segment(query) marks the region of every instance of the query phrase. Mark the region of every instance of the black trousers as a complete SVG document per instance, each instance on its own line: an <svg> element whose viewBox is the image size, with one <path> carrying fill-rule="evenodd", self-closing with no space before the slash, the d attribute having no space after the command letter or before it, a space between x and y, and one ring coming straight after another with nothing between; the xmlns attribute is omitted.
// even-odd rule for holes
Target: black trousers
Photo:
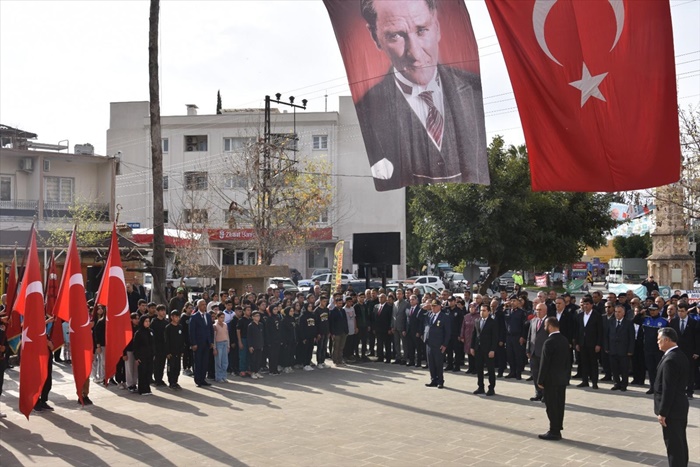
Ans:
<svg viewBox="0 0 700 467"><path fill-rule="evenodd" d="M116 367L116 371L114 377L115 381L118 383L122 383L126 381L125 363L123 359L121 357L117 362Z"/></svg>
<svg viewBox="0 0 700 467"><path fill-rule="evenodd" d="M499 345L496 350L495 355L495 363L498 370L498 374L502 376L502 375L506 369L507 365L507 354L505 346L501 346Z"/></svg>
<svg viewBox="0 0 700 467"><path fill-rule="evenodd" d="M253 353L250 356L250 367L252 373L258 373L262 367L263 353L263 349L254 349Z"/></svg>
<svg viewBox="0 0 700 467"><path fill-rule="evenodd" d="M541 361L540 357L532 355L530 359L531 372L532 374L536 397L543 397L542 390L538 387L537 383L539 374L539 370Z"/></svg>
<svg viewBox="0 0 700 467"><path fill-rule="evenodd" d="M166 359L166 354L155 354L153 362L153 378L156 383L162 383L165 369Z"/></svg>
<svg viewBox="0 0 700 467"><path fill-rule="evenodd" d="M230 347L228 355L228 366L227 371L230 373L235 373L235 374L239 373L239 356L238 345L236 344Z"/></svg>
<svg viewBox="0 0 700 467"><path fill-rule="evenodd" d="M612 376L614 384L618 385L623 388L627 388L629 380L629 376L630 358L626 355L614 355L608 354L610 361Z"/></svg>
<svg viewBox="0 0 700 467"><path fill-rule="evenodd" d="M669 467L686 467L689 462L688 446L686 433L687 423L687 419L671 419L667 418L666 421L667 426L662 428L664 442L667 449L667 454L669 463Z"/></svg>
<svg viewBox="0 0 700 467"><path fill-rule="evenodd" d="M201 384L206 382L206 375L208 366L209 348L205 346L199 345L194 352L193 366L194 368L194 380L195 384Z"/></svg>
<svg viewBox="0 0 700 467"><path fill-rule="evenodd" d="M178 380L181 369L181 354L173 354L167 361L167 376L169 385L172 386L178 383Z"/></svg>
<svg viewBox="0 0 700 467"><path fill-rule="evenodd" d="M416 359L417 342L415 341L420 339L408 332L406 338L405 359L410 366L416 364L415 357ZM417 363L418 364L420 363L420 359Z"/></svg>
<svg viewBox="0 0 700 467"><path fill-rule="evenodd" d="M598 353L596 353L594 348L581 347L580 353L579 372L583 382L587 382L590 380L592 384L597 384L598 380ZM608 362L609 360L609 354L608 356Z"/></svg>
<svg viewBox="0 0 700 467"><path fill-rule="evenodd" d="M464 365L464 344L459 340L458 336L452 336L449 343L446 356L446 360L447 366L457 369L462 365Z"/></svg>
<svg viewBox="0 0 700 467"><path fill-rule="evenodd" d="M317 342L317 346L316 357L317 365L325 362L326 356L327 356L329 336L326 334L321 336L321 338Z"/></svg>
<svg viewBox="0 0 700 467"><path fill-rule="evenodd" d="M282 345L280 351L280 363L283 368L291 367L294 365L294 361L296 348L296 343L288 343Z"/></svg>
<svg viewBox="0 0 700 467"><path fill-rule="evenodd" d="M390 361L392 357L392 348L393 336L388 334L387 332L382 332L375 335L377 342L376 341L377 352L376 354L379 361L383 360Z"/></svg>
<svg viewBox="0 0 700 467"><path fill-rule="evenodd" d="M269 369L270 373L277 373L279 364L280 350L281 344L278 342L272 343L268 346L268 353Z"/></svg>
<svg viewBox="0 0 700 467"><path fill-rule="evenodd" d="M431 377L431 384L444 384L444 371L443 367L444 361L444 354L440 351L440 347L427 346L427 357L428 365Z"/></svg>
<svg viewBox="0 0 700 467"><path fill-rule="evenodd" d="M368 331L368 354L371 356L377 355L375 353L376 335L373 329L372 331Z"/></svg>
<svg viewBox="0 0 700 467"><path fill-rule="evenodd" d="M367 354L368 340L369 336L369 332L366 326L358 326L358 331L357 335L359 340L360 346L360 356L365 357ZM357 356L357 351L356 354Z"/></svg>
<svg viewBox="0 0 700 467"><path fill-rule="evenodd" d="M356 334L348 335L347 337L344 349L343 350L343 355L345 359L351 358L357 355L358 341L358 333L354 333Z"/></svg>
<svg viewBox="0 0 700 467"><path fill-rule="evenodd" d="M138 394L151 393L150 382L153 371L153 359L143 359L138 365Z"/></svg>
<svg viewBox="0 0 700 467"><path fill-rule="evenodd" d="M659 363L664 353L657 349L650 352L645 352L644 356L647 370L649 375L650 387L653 388L656 377L656 370Z"/></svg>
<svg viewBox="0 0 700 467"><path fill-rule="evenodd" d="M507 338L506 345L507 357L509 368L509 373L517 377L520 377L524 364L525 359L524 348L519 341L521 336L513 336L509 335Z"/></svg>
<svg viewBox="0 0 700 467"><path fill-rule="evenodd" d="M566 385L556 385L548 386L546 385L543 389L546 408L546 412L550 423L549 431L553 433L560 433L563 429L563 422L565 406L565 399Z"/></svg>
<svg viewBox="0 0 700 467"><path fill-rule="evenodd" d="M2 395L3 385L4 381L4 377L5 371L7 367L7 360L3 355L0 359L0 395Z"/></svg>
<svg viewBox="0 0 700 467"><path fill-rule="evenodd" d="M311 339L307 339L305 343L302 342L302 365L306 366L310 365L313 354L314 341L310 338Z"/></svg>
<svg viewBox="0 0 700 467"><path fill-rule="evenodd" d="M44 383L38 402L47 402L48 400L49 394L52 387L52 374L53 360L52 355L53 354L49 353L48 360L48 368L46 381Z"/></svg>
<svg viewBox="0 0 700 467"><path fill-rule="evenodd" d="M494 389L496 384L495 363L495 358L489 358L488 353L480 350L476 350L475 355L475 368L477 376L478 388L483 390L484 386L484 369L486 366L488 373L489 389Z"/></svg>
<svg viewBox="0 0 700 467"><path fill-rule="evenodd" d="M184 352L182 358L182 366L186 369L191 369L193 365L194 358L194 354L192 350L188 347Z"/></svg>

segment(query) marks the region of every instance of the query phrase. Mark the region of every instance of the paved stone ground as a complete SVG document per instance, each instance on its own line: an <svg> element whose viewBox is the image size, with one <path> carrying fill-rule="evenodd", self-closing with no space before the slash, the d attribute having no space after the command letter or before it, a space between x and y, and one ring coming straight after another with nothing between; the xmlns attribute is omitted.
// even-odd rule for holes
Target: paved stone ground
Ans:
<svg viewBox="0 0 700 467"><path fill-rule="evenodd" d="M665 450L650 396L644 395L645 388L633 387L626 393L610 392L610 384L601 383L601 390L568 389L563 442L540 441L536 436L548 427L543 404L528 401L534 390L529 382L498 379L495 398L471 395L477 384L473 375L448 373L444 390L424 387L428 370L373 363L285 375L257 380L234 378L230 384L217 384L208 389L196 389L191 378L181 377L182 392L156 388L152 397L134 395L115 388L93 387L90 395L96 405L83 409L75 403L73 377L59 365L54 366L54 388L50 400L56 411L33 414L28 421L18 411L17 370L7 371L1 409L9 416L0 422L0 465L66 465L83 466L130 465L172 466L209 465L265 465L408 466L419 465L500 466L599 466L666 465ZM691 401L688 436L692 466L700 463L700 400Z"/></svg>

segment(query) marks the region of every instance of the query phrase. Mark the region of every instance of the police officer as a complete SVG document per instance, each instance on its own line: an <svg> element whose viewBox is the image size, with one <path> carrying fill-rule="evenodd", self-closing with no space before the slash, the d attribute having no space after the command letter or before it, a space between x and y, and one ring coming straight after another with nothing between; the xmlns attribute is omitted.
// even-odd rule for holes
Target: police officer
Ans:
<svg viewBox="0 0 700 467"><path fill-rule="evenodd" d="M444 377L443 368L444 354L449 343L451 334L450 319L449 315L443 311L439 300L431 300L431 313L425 319L425 327L424 340L426 344L428 365L431 377L431 382L426 384L427 387L437 387L441 390L444 386Z"/></svg>
<svg viewBox="0 0 700 467"><path fill-rule="evenodd" d="M448 306L442 309L451 317L451 332L450 341L446 353L446 361L447 365L445 369L447 371L460 372L460 365L464 363L464 345L459 341L459 337L465 315L465 310L456 306L456 299L453 295L448 298Z"/></svg>
<svg viewBox="0 0 700 467"><path fill-rule="evenodd" d="M660 316L660 311L657 305L653 305L648 308L649 316L645 317L642 324L644 347L644 355L646 367L649 375L650 388L645 394L653 394L653 389L656 376L656 370L663 354L659 349L657 343L658 329L668 326L668 321L664 318Z"/></svg>

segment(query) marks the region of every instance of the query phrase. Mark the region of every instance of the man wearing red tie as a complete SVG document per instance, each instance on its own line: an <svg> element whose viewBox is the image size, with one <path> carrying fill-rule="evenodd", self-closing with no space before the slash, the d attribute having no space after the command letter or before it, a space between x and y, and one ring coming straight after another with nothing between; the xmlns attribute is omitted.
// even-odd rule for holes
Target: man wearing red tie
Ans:
<svg viewBox="0 0 700 467"><path fill-rule="evenodd" d="M374 306L372 327L377 341L377 362L382 362L391 363L391 353L392 335L390 335L391 327L391 323L393 315L393 306L387 302L387 298L385 294L379 294L379 304Z"/></svg>

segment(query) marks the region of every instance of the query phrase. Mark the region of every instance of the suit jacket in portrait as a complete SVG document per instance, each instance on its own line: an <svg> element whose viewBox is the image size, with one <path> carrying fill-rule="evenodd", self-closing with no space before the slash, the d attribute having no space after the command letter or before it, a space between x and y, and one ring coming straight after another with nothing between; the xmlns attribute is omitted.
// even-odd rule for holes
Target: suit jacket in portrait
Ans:
<svg viewBox="0 0 700 467"><path fill-rule="evenodd" d="M546 318L542 319L537 331L537 316L530 321L529 331L526 346L527 353L534 357L541 357L544 343L548 336L548 333L544 324Z"/></svg>
<svg viewBox="0 0 700 467"><path fill-rule="evenodd" d="M654 414L673 419L687 419L689 407L688 400L685 393L689 375L689 365L687 357L679 348L672 350L663 356L657 368L656 379L654 385Z"/></svg>
<svg viewBox="0 0 700 467"><path fill-rule="evenodd" d="M493 351L495 352L498 347L499 335L498 325L495 319L489 318L486 319L482 330L481 325L483 318L475 320L474 331L472 337L471 348L475 350L476 353L487 353Z"/></svg>
<svg viewBox="0 0 700 467"><path fill-rule="evenodd" d="M546 387L561 385L565 386L569 383L571 368L569 345L568 341L564 335L559 332L550 334L543 345L537 384Z"/></svg>
<svg viewBox="0 0 700 467"><path fill-rule="evenodd" d="M577 317L576 336L575 343L583 349L591 349L597 346L603 347L603 324L601 316L598 313L591 311L587 325L584 326L584 317L585 313L579 313Z"/></svg>
<svg viewBox="0 0 700 467"><path fill-rule="evenodd" d="M196 345L199 347L206 347L214 342L213 331L213 327L211 319L207 313L202 314L198 311L192 314L189 321L189 333L190 345Z"/></svg>
<svg viewBox="0 0 700 467"><path fill-rule="evenodd" d="M451 317L445 312L441 310L433 321L433 313L429 313L425 318L425 331L424 340L427 346L430 347L437 348L443 346L447 347L449 343L451 335Z"/></svg>
<svg viewBox="0 0 700 467"><path fill-rule="evenodd" d="M390 330L393 317L393 313L394 307L386 301L383 305L378 303L374 307L372 314L372 328L376 335L387 335L389 330Z"/></svg>
<svg viewBox="0 0 700 467"><path fill-rule="evenodd" d="M379 191L393 190L409 185L445 182L489 183L489 173L487 164L483 101L480 77L475 74L439 64L438 69L440 85L443 91L444 113L444 127L441 150L435 146L422 123L412 110L398 86L392 68L381 82L369 90L356 105L357 112L370 165L373 169L375 188ZM378 178L377 163L383 167L384 178Z"/></svg>
<svg viewBox="0 0 700 467"><path fill-rule="evenodd" d="M635 333L633 321L623 318L619 327L617 325L617 319L614 319L609 322L605 333L604 344L605 351L614 356L622 356L634 353L635 339Z"/></svg>
<svg viewBox="0 0 700 467"><path fill-rule="evenodd" d="M673 320L668 325L675 330L678 336L678 347L684 352L687 357L691 357L694 353L700 355L700 335L698 335L700 325L700 321L695 321L689 314L686 320L686 326L682 334L680 330L680 317Z"/></svg>

